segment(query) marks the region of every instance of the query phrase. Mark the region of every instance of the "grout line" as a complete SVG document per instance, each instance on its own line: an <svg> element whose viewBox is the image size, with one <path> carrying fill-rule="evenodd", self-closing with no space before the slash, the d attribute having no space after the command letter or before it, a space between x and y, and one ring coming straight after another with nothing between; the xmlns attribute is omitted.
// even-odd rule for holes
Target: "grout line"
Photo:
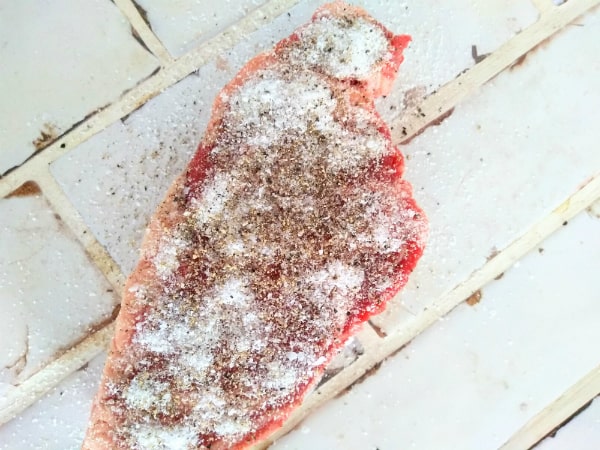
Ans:
<svg viewBox="0 0 600 450"><path fill-rule="evenodd" d="M510 66L514 61L528 52L588 10L599 4L600 0L571 0L556 8L552 8L540 16L539 20L505 43L481 62L442 87L435 93L426 98L420 105L404 112L402 116L394 121L391 127L392 140L396 143L401 143L409 139L423 130L433 121L457 105L470 94Z"/></svg>
<svg viewBox="0 0 600 450"><path fill-rule="evenodd" d="M199 68L231 48L244 39L247 35L256 31L266 23L271 22L301 0L272 0L256 9L211 39L160 70L153 76L143 81L122 95L120 99L109 105L69 131L46 148L0 179L0 193L3 189L3 184L19 185L11 179L23 177L19 172L28 172L35 171L38 166L48 165L75 147L123 117L131 113L142 106L149 100L167 88L178 82Z"/></svg>
<svg viewBox="0 0 600 450"><path fill-rule="evenodd" d="M157 57L160 62L162 67L172 64L173 58L162 43L154 33L149 25L141 15L138 9L132 0L114 0L115 4L130 23L132 27L148 50Z"/></svg>
<svg viewBox="0 0 600 450"><path fill-rule="evenodd" d="M547 434L557 427L593 398L600 394L600 365L599 365L542 410L530 420L509 439L501 446L499 450L517 450L528 449L534 446L547 436Z"/></svg>
<svg viewBox="0 0 600 450"><path fill-rule="evenodd" d="M555 7L555 6L552 2L552 0L530 0L534 5L540 12L542 14Z"/></svg>
<svg viewBox="0 0 600 450"><path fill-rule="evenodd" d="M60 188L47 169L48 164L115 121L139 107L163 89L175 83L235 44L244 37L296 4L300 0L272 0L201 46L185 55L134 88L117 101L55 142L43 152L0 180L0 197L5 190L7 194L28 179L42 179L42 191L49 193L47 199L67 223L112 284L120 287L124 278L110 257L84 226L79 215L63 194ZM594 194L593 201L600 196L600 176L597 176L556 210L476 272L466 281L444 296L407 328L383 339L378 338L379 344L368 351L351 366L352 370L344 370L307 399L305 403L270 440L282 435L310 411L327 399L331 398L365 373L367 369L388 356L454 308L480 286L508 268L517 259L559 227L562 221L571 217L591 203L590 193ZM540 20L510 40L479 64L442 88L423 102L420 111L407 111L409 122L397 121L406 127L406 133L398 136L401 126L393 127L392 136L398 142L417 133L433 118L448 110L507 67L515 60L573 20L588 9L600 3L600 0L571 0L560 7L553 8L541 16ZM86 339L24 382L8 394L9 407L0 408L0 424L20 412L82 364L95 356L108 341L112 332L112 323ZM135 8L129 0L115 0L120 4ZM102 346L95 342L99 339L103 342ZM422 111L427 119L421 118Z"/></svg>
<svg viewBox="0 0 600 450"><path fill-rule="evenodd" d="M90 336L68 351L7 393L2 400L0 406L0 424L6 423L31 405L57 385L66 377L81 367L105 349L114 332L114 323L111 323Z"/></svg>
<svg viewBox="0 0 600 450"><path fill-rule="evenodd" d="M517 261L556 231L562 228L563 223L584 210L591 204L600 197L600 172L583 185L549 214L492 258L463 282L431 304L428 309L416 316L414 321L402 330L391 331L389 336L383 340L380 351L383 358L417 335L439 319L447 314L472 294L499 275L507 270Z"/></svg>
<svg viewBox="0 0 600 450"><path fill-rule="evenodd" d="M281 427L272 434L262 441L250 447L250 450L265 450L278 440L290 432L302 422L307 416L326 402L338 396L364 376L368 375L369 371L379 362L373 356L375 352L367 350L364 355L360 356L354 363L342 371L306 398L300 407L293 411ZM376 335L372 338L380 340Z"/></svg>
<svg viewBox="0 0 600 450"><path fill-rule="evenodd" d="M262 450L289 432L296 426L311 412L328 400L333 398L341 393L379 363L396 352L464 301L467 297L510 267L516 261L533 249L551 234L562 227L563 222L570 219L582 211L600 197L600 172L568 198L553 211L475 272L469 278L442 297L403 328L392 332L386 338L378 338L373 330L375 342L356 362L344 370L308 397L299 409L293 412L283 426L263 442L254 446L251 450Z"/></svg>
<svg viewBox="0 0 600 450"><path fill-rule="evenodd" d="M103 274L115 290L119 298L126 278L119 266L105 249L94 236L79 213L65 195L60 186L48 170L38 172L36 179L43 193L45 198L52 208L75 236L95 265Z"/></svg>
<svg viewBox="0 0 600 450"><path fill-rule="evenodd" d="M4 177L0 179L0 195L4 189L2 185L19 186L12 178L22 178L20 172L33 170L36 166L50 163L124 116L134 111L163 90L179 81L226 50L231 48L248 34L257 30L265 23L269 22L299 2L301 0L271 0L199 47L191 51L161 70L157 74L142 82L123 95L119 100L95 114L88 120L77 126L38 154ZM511 39L481 62L454 80L441 87L438 91L424 100L420 107L408 110L391 125L393 142L401 142L417 134L433 119L449 110L471 93L511 64L511 63L584 12L600 3L600 0L571 0L541 16L538 21Z"/></svg>
<svg viewBox="0 0 600 450"><path fill-rule="evenodd" d="M3 198L28 181L34 181L38 178L40 171L44 168L34 165L33 165L27 170L15 170L4 177L0 178L0 198Z"/></svg>

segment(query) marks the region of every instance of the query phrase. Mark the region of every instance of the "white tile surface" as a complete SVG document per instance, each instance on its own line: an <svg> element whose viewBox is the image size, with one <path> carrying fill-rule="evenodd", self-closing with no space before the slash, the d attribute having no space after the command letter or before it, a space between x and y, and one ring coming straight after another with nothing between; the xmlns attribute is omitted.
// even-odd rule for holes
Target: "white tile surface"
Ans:
<svg viewBox="0 0 600 450"><path fill-rule="evenodd" d="M188 77L149 102L122 123L115 123L51 165L52 172L96 236L127 274L132 270L138 257L138 248L147 221L174 178L185 166L201 137L208 119L212 103L220 88L231 79L244 63L261 50L269 49L278 41L287 36L300 24L307 22L321 1L304 1L265 27L254 33L218 60L201 67L197 74ZM369 11L398 32L414 33L415 43L408 55L398 95L414 86L415 80L427 74L428 86L432 89L451 79L465 67L473 63L470 53L470 40L479 35L487 51L498 46L518 29L534 19L535 15L527 2L511 1L478 2L456 0L454 13L464 25L462 33L450 33L450 22L445 21L448 11L418 3L407 9L395 2L383 1L367 2ZM429 34L433 29L450 37L432 50ZM390 97L380 106L387 119L397 113L388 107L395 101ZM426 15L435 26L427 28L421 26ZM465 49L462 57L457 56L458 49ZM493 13L503 20L493 19ZM444 68L438 71L431 67Z"/></svg>
<svg viewBox="0 0 600 450"><path fill-rule="evenodd" d="M575 417L563 427L558 430L557 434L553 437L548 437L541 442L536 448L536 450L597 450L600 446L600 399L596 398L591 405Z"/></svg>
<svg viewBox="0 0 600 450"><path fill-rule="evenodd" d="M95 110L117 99L121 93L151 73L157 66L156 60L135 41L130 32L130 25L110 0L56 0L50 3L44 0L24 0L15 2L3 2L0 6L0 95L0 116L2 120L0 127L0 174L19 164L36 151L34 141L38 140L38 148L43 147ZM44 132L46 137L39 142Z"/></svg>
<svg viewBox="0 0 600 450"><path fill-rule="evenodd" d="M471 449L476 450L497 448L540 410L600 363L597 347L600 336L600 310L597 275L600 270L600 221L583 213L541 245L543 252L534 251L497 281L484 288L481 302L473 307L461 305L447 317L415 339L408 347L384 363L377 373L355 387L349 393L330 402L311 416L297 429L273 446L271 450L349 450L410 448L420 450Z"/></svg>
<svg viewBox="0 0 600 450"><path fill-rule="evenodd" d="M208 2L204 0L134 0L137 4L146 14L147 19L154 32L173 56L180 56L205 41L209 39L241 19L249 12L264 4L267 0L229 0Z"/></svg>
<svg viewBox="0 0 600 450"><path fill-rule="evenodd" d="M191 75L145 105L126 119L115 123L51 165L51 171L95 235L127 274L132 270L138 258L140 243L148 220L170 185L185 166L196 148L207 120L212 99L208 100L199 92L210 92L215 96L218 89L200 72L199 76Z"/></svg>
<svg viewBox="0 0 600 450"><path fill-rule="evenodd" d="M404 305L415 314L464 280L496 251L502 249L557 206L593 175L600 173L600 152L596 151L600 135L596 126L597 108L600 103L600 60L597 56L596 42L600 41L600 10L596 12L577 22L584 25L570 27L526 59L522 66L503 73L458 107L440 126L430 128L403 149L408 158L405 177L413 183L416 197L430 219L430 238L423 257L401 296ZM388 328L393 328L394 319L392 315Z"/></svg>
<svg viewBox="0 0 600 450"><path fill-rule="evenodd" d="M36 403L20 415L0 428L0 450L23 450L27 449L46 450L75 450L80 448L84 435L91 407L92 400L98 387L106 355L103 353L95 358L86 366L71 375Z"/></svg>
<svg viewBox="0 0 600 450"><path fill-rule="evenodd" d="M53 359L56 353L68 348L87 334L91 327L109 318L116 304L116 300L108 283L87 257L83 250L57 218L41 196L0 199L0 305L0 394L27 378Z"/></svg>

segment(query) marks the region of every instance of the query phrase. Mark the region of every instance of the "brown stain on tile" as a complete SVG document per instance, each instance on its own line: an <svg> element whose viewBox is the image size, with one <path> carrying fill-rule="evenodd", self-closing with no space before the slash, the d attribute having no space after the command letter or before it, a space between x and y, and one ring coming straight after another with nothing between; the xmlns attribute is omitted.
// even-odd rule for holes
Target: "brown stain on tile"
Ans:
<svg viewBox="0 0 600 450"><path fill-rule="evenodd" d="M526 60L529 55L533 54L540 49L547 47L548 45L560 32L551 35L543 40L526 52L516 59L508 68L509 71L512 71L524 65Z"/></svg>
<svg viewBox="0 0 600 450"><path fill-rule="evenodd" d="M500 274L495 277L494 276L494 280L499 280L503 278L504 274L504 272L501 272Z"/></svg>
<svg viewBox="0 0 600 450"><path fill-rule="evenodd" d="M486 260L489 261L496 257L500 252L495 246L491 248L490 253L487 257Z"/></svg>
<svg viewBox="0 0 600 450"><path fill-rule="evenodd" d="M152 29L151 24L148 18L148 14L147 11L134 0L133 2L132 2L141 17L148 26Z"/></svg>
<svg viewBox="0 0 600 450"><path fill-rule="evenodd" d="M481 290L478 290L475 292L464 301L470 306L473 306L477 304L481 301L482 298L482 294Z"/></svg>
<svg viewBox="0 0 600 450"><path fill-rule="evenodd" d="M40 134L36 139L35 138L32 142L37 152L47 147L51 143L58 138L58 131L56 126L51 123L47 122L43 124Z"/></svg>
<svg viewBox="0 0 600 450"><path fill-rule="evenodd" d="M600 219L600 200L598 200L598 201L587 208L586 207L586 212L593 217L598 218Z"/></svg>
<svg viewBox="0 0 600 450"><path fill-rule="evenodd" d="M392 358L408 347L412 342L412 339L411 339L403 345L398 348L391 353L390 354L386 359L391 358Z"/></svg>
<svg viewBox="0 0 600 450"><path fill-rule="evenodd" d="M111 323L115 320L117 316L120 309L120 305L116 305L110 315L106 318L102 320L96 322L90 325L86 331L78 338L67 346L59 348L51 357L50 362L51 362L62 356L70 350L80 344L85 340Z"/></svg>
<svg viewBox="0 0 600 450"><path fill-rule="evenodd" d="M32 181L27 181L16 189L7 195L6 198L23 197L32 196L41 194L41 190L39 186L36 182Z"/></svg>
<svg viewBox="0 0 600 450"><path fill-rule="evenodd" d="M407 139L400 142L401 145L406 145L410 143L413 139L420 135L424 132L429 128L433 126L438 126L442 124L446 119L452 115L454 111L454 106L448 110L428 123ZM425 117L424 113L418 108L417 110L421 117Z"/></svg>
<svg viewBox="0 0 600 450"><path fill-rule="evenodd" d="M387 337L387 334L382 328L375 324L370 320L369 319L368 323L375 332L380 338L384 338Z"/></svg>
<svg viewBox="0 0 600 450"><path fill-rule="evenodd" d="M145 49L148 53L152 53L137 31L131 24L130 26L130 33L132 37L136 40L141 47Z"/></svg>
<svg viewBox="0 0 600 450"><path fill-rule="evenodd" d="M412 343L412 339L406 343L395 350L382 360L378 362L369 368L358 378L353 382L340 391L335 397L336 398L341 397L351 391L354 387L363 383L367 379L372 376L376 374L381 367L384 361L392 358L405 349Z"/></svg>

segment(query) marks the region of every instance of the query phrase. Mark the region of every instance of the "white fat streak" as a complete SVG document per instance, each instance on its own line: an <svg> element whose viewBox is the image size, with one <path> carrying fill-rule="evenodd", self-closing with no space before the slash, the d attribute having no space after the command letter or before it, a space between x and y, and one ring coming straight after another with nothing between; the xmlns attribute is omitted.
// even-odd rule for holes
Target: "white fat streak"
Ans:
<svg viewBox="0 0 600 450"><path fill-rule="evenodd" d="M301 39L307 45L293 52L291 56L295 64L308 64L319 68L329 75L342 79L353 77L360 79L368 77L376 64L388 56L388 41L382 29L361 18L355 18L350 26L342 19L323 17L306 26L301 32Z"/></svg>
<svg viewBox="0 0 600 450"><path fill-rule="evenodd" d="M131 434L134 442L133 449L138 450L189 450L197 448L197 436L193 427L187 426L175 426L171 427L156 425L138 425L132 427Z"/></svg>

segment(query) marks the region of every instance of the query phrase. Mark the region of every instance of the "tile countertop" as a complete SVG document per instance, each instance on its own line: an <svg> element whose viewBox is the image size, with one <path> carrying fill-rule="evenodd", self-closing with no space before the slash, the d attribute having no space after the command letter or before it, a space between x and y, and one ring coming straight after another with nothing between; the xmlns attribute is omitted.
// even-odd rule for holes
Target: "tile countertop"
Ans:
<svg viewBox="0 0 600 450"><path fill-rule="evenodd" d="M413 41L392 94L377 104L407 158L406 174L431 222L430 244L405 290L357 336L328 372L328 377L274 437L273 450L332 449L528 449L600 449L600 371L600 297L596 273L600 273L600 156L597 106L600 102L600 65L596 43L600 41L600 0L466 0L405 2L366 0L357 2L394 31L412 34ZM171 181L185 166L202 134L216 93L251 56L275 43L310 18L320 0L264 0L212 2L124 0L56 1L50 10L42 0L30 0L0 6L0 117L0 243L0 424L0 450L78 448L102 367L121 284L135 263L145 224Z"/></svg>

